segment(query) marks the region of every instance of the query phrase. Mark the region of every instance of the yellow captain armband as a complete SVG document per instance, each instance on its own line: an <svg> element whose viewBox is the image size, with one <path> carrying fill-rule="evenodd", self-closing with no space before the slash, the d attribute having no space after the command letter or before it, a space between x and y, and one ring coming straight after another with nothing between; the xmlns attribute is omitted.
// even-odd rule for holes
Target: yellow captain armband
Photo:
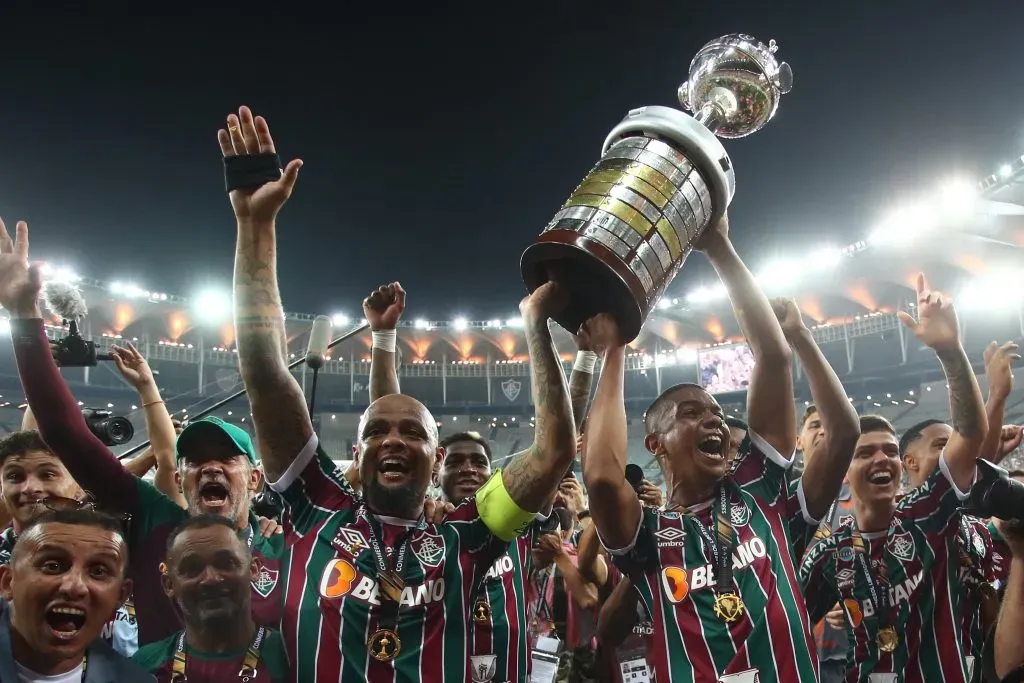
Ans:
<svg viewBox="0 0 1024 683"><path fill-rule="evenodd" d="M525 511L513 501L504 484L501 469L493 473L476 494L476 504L480 518L492 533L501 540L508 542L523 534L535 520L537 513Z"/></svg>

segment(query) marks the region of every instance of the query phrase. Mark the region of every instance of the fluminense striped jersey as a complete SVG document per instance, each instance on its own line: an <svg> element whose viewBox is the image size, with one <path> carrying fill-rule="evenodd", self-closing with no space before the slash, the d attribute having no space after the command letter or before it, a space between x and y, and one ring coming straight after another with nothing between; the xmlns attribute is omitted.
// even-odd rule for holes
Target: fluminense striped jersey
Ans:
<svg viewBox="0 0 1024 683"><path fill-rule="evenodd" d="M294 683L376 683L469 680L468 640L471 602L485 573L509 545L493 536L478 514L474 498L462 504L440 525L376 516L383 534L381 541L392 567L396 561L393 553L406 534L410 534L403 572L404 581L396 630L400 644L395 660L382 662L370 656L366 642L379 625L381 598L368 518L359 514L362 502L313 436L282 478L272 486L284 499L286 511L286 576L282 632Z"/></svg>
<svg viewBox="0 0 1024 683"><path fill-rule="evenodd" d="M981 660L985 636L982 620L982 604L985 590L996 590L992 586L995 580L992 560L993 548L986 521L973 516L961 515L958 537L959 567L958 579L964 593L962 610L963 620L964 652L966 653L969 673L973 674Z"/></svg>
<svg viewBox="0 0 1024 683"><path fill-rule="evenodd" d="M532 526L529 532L513 541L485 574L484 581L472 603L470 662L472 681L526 683L529 677L530 655L527 639L529 634L527 611L529 597L526 592L526 581L532 565L531 552L535 535Z"/></svg>
<svg viewBox="0 0 1024 683"><path fill-rule="evenodd" d="M786 473L792 464L755 433L749 432L750 446L739 454L731 478L731 514L735 541L733 559L734 580L746 611L731 625L715 616L715 554L705 544L694 516L715 533L713 500L684 514L645 509L634 547L614 552L616 565L631 577L653 625L648 660L658 683L724 680L730 683L811 683L818 680L817 657L804 600L797 579L797 561L819 524L804 510L800 481L788 483Z"/></svg>
<svg viewBox="0 0 1024 683"><path fill-rule="evenodd" d="M853 649L848 660L847 683L868 682L873 674L896 674L892 683L967 683L963 628L963 592L959 584L959 506L965 496L952 484L943 455L936 471L926 482L899 499L889 530L861 535L872 564L883 560L887 569L891 610L887 621L901 637L897 649L889 655L880 651L876 643L878 620L868 583L851 542L853 523L842 526L812 548L801 567L801 577L812 618L820 618L838 602L842 603L853 632Z"/></svg>

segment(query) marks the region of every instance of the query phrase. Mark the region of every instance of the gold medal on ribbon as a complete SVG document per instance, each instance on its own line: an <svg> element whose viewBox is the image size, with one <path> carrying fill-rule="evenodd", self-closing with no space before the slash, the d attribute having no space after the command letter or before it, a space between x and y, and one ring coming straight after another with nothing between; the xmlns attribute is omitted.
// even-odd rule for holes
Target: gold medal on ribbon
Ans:
<svg viewBox="0 0 1024 683"><path fill-rule="evenodd" d="M900 639L895 627L888 626L879 630L876 636L876 641L880 650L885 653L891 653L895 651L899 645Z"/></svg>
<svg viewBox="0 0 1024 683"><path fill-rule="evenodd" d="M473 620L477 623L488 623L491 618L491 608L488 601L482 598L477 600L473 609Z"/></svg>
<svg viewBox="0 0 1024 683"><path fill-rule="evenodd" d="M379 573L378 582L381 592L386 599L399 604L404 587L404 581L395 571L388 571Z"/></svg>
<svg viewBox="0 0 1024 683"><path fill-rule="evenodd" d="M384 662L388 662L395 659L401 650L401 642L396 632L389 629L377 629L369 638L367 642L368 651L377 661Z"/></svg>
<svg viewBox="0 0 1024 683"><path fill-rule="evenodd" d="M744 604L738 595L732 592L724 592L716 595L714 605L714 609L716 616L723 621L728 623L732 623L738 620L745 610Z"/></svg>

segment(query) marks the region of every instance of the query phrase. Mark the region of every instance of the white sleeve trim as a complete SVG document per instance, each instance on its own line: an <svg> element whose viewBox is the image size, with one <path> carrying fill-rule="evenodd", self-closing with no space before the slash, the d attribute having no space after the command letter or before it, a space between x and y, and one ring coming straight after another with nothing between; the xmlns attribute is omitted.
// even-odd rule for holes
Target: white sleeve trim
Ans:
<svg viewBox="0 0 1024 683"><path fill-rule="evenodd" d="M629 554L635 547L640 531L644 525L644 512L643 507L641 507L639 520L631 540L627 546L621 548L615 549L610 548L604 541L598 528L597 532L598 540L603 548L612 556L624 556Z"/></svg>
<svg viewBox="0 0 1024 683"><path fill-rule="evenodd" d="M314 432L305 445L296 456L286 470L278 480L273 482L268 482L271 489L278 493L283 493L287 491L305 469L316 453L318 445L318 438Z"/></svg>
<svg viewBox="0 0 1024 683"><path fill-rule="evenodd" d="M793 466L795 459L795 449L788 459L783 456L770 444L760 435L749 429L747 434L750 439L751 443L774 463L786 470Z"/></svg>
<svg viewBox="0 0 1024 683"><path fill-rule="evenodd" d="M963 501L969 496L970 490L976 482L978 474L976 466L970 487L965 492L959 489L950 471L945 455L944 449L939 458L939 469L945 477L959 500Z"/></svg>
<svg viewBox="0 0 1024 683"><path fill-rule="evenodd" d="M753 445L775 464L788 471L794 465L796 452L795 448L788 460L761 436L755 432L748 430L748 436ZM821 522L810 514L807 507L803 476L801 476L797 489L797 496L803 518L809 524L817 525Z"/></svg>
<svg viewBox="0 0 1024 683"><path fill-rule="evenodd" d="M802 516L807 523L816 527L820 524L821 520L819 519L815 519L814 516L809 513L806 501L804 486L804 478L801 476L800 480L797 487L797 497L801 510Z"/></svg>

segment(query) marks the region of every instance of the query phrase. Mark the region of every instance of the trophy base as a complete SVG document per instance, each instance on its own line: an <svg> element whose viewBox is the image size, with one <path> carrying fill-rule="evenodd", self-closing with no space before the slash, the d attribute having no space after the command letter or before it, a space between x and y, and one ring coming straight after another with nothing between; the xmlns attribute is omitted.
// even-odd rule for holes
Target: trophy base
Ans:
<svg viewBox="0 0 1024 683"><path fill-rule="evenodd" d="M539 240L524 251L521 260L521 271L528 291L532 292L547 281L554 280L567 292L569 303L565 309L552 318L568 332L575 334L588 319L602 312L611 314L618 323L623 342L630 342L638 336L648 311L639 304L648 299L640 280L605 247L596 241L566 230L549 232L542 235Z"/></svg>

